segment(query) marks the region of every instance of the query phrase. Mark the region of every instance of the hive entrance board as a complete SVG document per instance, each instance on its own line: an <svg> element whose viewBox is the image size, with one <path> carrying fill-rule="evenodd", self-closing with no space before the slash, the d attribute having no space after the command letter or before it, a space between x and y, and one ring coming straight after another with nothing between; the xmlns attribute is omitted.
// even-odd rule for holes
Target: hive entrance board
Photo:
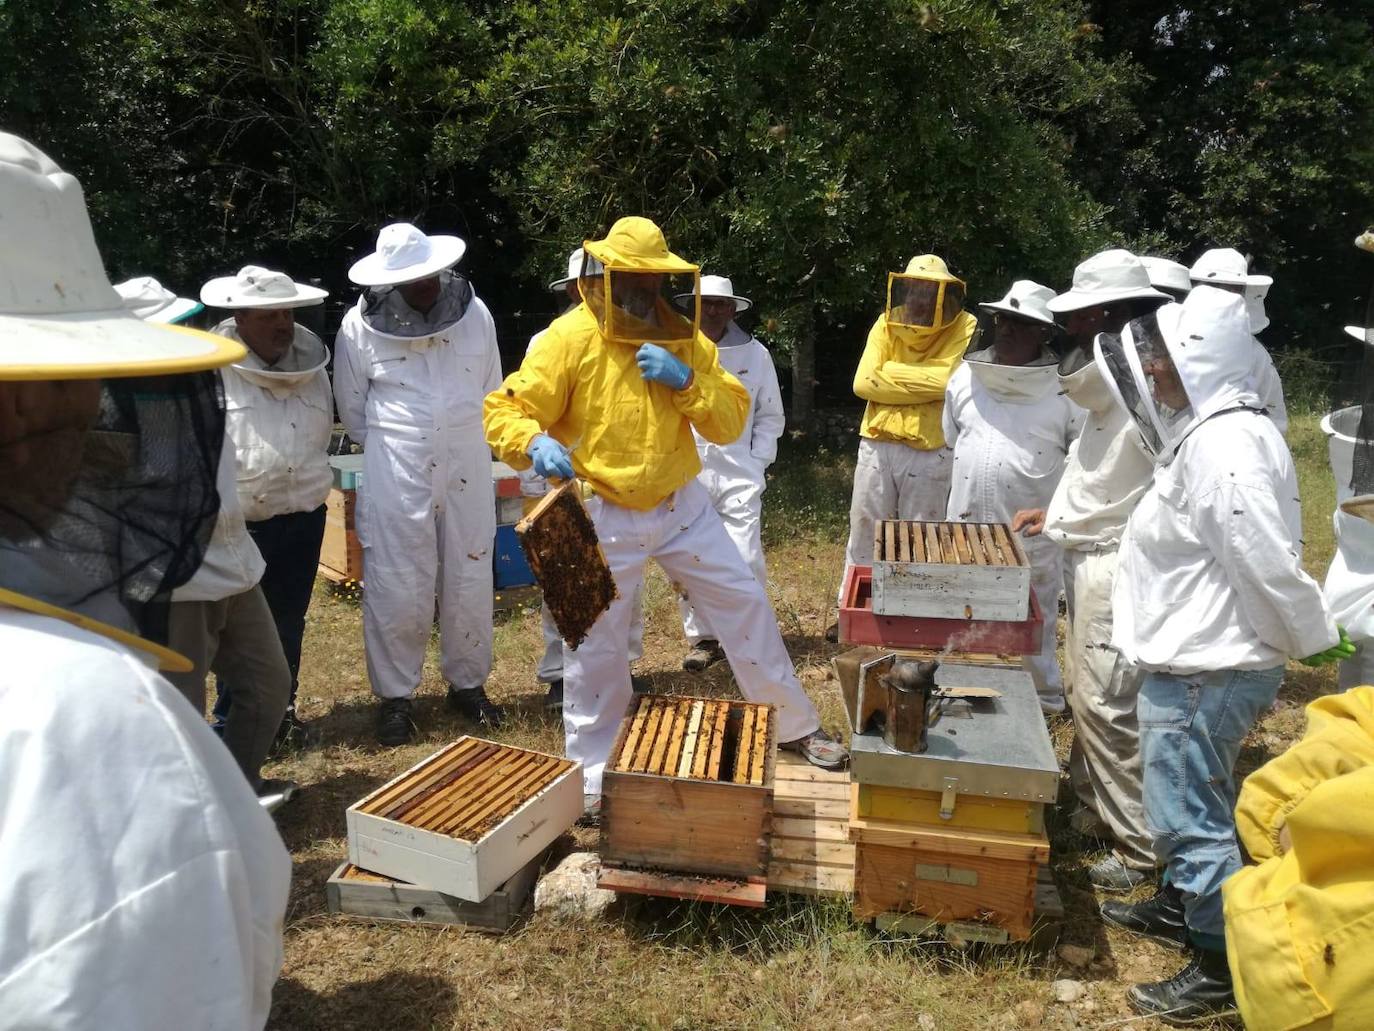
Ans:
<svg viewBox="0 0 1374 1031"><path fill-rule="evenodd" d="M597 537L593 523L582 502L578 481L570 480L546 494L526 518L517 523L516 530L531 569L541 588L544 600L566 645L574 650L580 645L595 622L617 596L615 584Z"/></svg>
<svg viewBox="0 0 1374 1031"><path fill-rule="evenodd" d="M873 611L878 615L1013 621L1024 621L1029 617L1030 563L1016 535L1003 523L925 522L906 520L879 520L875 525L873 580Z"/></svg>

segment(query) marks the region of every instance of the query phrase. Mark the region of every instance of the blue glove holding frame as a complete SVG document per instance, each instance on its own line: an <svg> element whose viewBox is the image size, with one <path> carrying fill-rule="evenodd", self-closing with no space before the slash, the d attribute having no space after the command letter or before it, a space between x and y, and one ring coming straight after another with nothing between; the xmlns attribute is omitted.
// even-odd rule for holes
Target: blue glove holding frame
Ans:
<svg viewBox="0 0 1374 1031"><path fill-rule="evenodd" d="M547 434L541 433L534 437L526 452L533 461L534 472L545 478L573 479L574 473L569 451L559 442Z"/></svg>
<svg viewBox="0 0 1374 1031"><path fill-rule="evenodd" d="M636 353L636 361L642 377L646 380L657 382L677 391L684 389L691 383L693 371L690 367L660 345L645 342Z"/></svg>

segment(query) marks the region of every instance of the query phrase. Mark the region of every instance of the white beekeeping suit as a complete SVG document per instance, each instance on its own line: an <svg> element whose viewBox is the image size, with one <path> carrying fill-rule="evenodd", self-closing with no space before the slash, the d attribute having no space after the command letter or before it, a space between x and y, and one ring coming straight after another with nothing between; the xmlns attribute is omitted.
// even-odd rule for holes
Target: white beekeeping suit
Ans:
<svg viewBox="0 0 1374 1031"><path fill-rule="evenodd" d="M732 320L716 343L721 366L739 380L750 394L750 405L743 431L733 443L722 445L710 443L693 431L703 468L698 477L745 563L761 584L766 584L766 570L761 538L762 496L766 487L765 471L776 457L778 441L786 424L777 372L767 348ZM685 599L680 601L686 636L691 644L718 638L708 621ZM732 283L723 277L702 276L702 299L719 296L734 299L737 313L748 309L749 300L734 297Z"/></svg>
<svg viewBox="0 0 1374 1031"><path fill-rule="evenodd" d="M367 290L344 320L337 337L334 391L340 418L352 439L364 445L364 476L358 492L357 529L364 552L364 636L369 676L374 693L382 699L407 699L418 686L438 592L442 676L458 693L482 687L492 663L493 548L495 511L490 452L482 433L482 398L501 384L501 370L493 318L464 278L447 271L462 256L462 246L444 253L440 244L455 237L426 237L412 226L387 226L379 236L379 250L349 272L354 280L385 284L387 268L396 268L392 283L414 283L417 268L441 279L442 293L425 318L407 306L396 289ZM358 269L372 259L379 268Z"/></svg>
<svg viewBox="0 0 1374 1031"><path fill-rule="evenodd" d="M1080 430L1085 413L1059 390L1057 359L1047 348L1027 365L1000 364L995 344L967 354L949 381L943 415L943 432L954 453L947 519L961 521L1010 523L1017 510L1048 507L1063 470L1068 449ZM1058 601L1062 586L1062 548L1042 534L1021 539L1032 566L1032 585L1044 619L1040 655L1027 658L1044 710L1055 713L1064 709L1063 686L1056 654ZM1051 289L1020 280L1001 303L980 306L986 310L1032 317L1038 300L1047 334L1053 330L1053 318L1042 305L1055 295Z"/></svg>

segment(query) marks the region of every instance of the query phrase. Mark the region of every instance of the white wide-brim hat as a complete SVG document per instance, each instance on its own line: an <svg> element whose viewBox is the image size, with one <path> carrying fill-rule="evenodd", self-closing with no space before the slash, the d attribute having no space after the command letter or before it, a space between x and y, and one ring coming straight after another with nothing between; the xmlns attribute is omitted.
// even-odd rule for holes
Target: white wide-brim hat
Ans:
<svg viewBox="0 0 1374 1031"><path fill-rule="evenodd" d="M1192 288L1193 284L1191 280L1188 267L1179 262L1166 258L1151 256L1141 256L1140 260L1145 267L1152 286L1165 290L1172 290L1187 294Z"/></svg>
<svg viewBox="0 0 1374 1031"><path fill-rule="evenodd" d="M1232 248L1215 248L1204 252L1189 270L1190 279L1196 284L1202 284L1267 287L1273 284L1272 277L1248 274L1248 261L1240 252Z"/></svg>
<svg viewBox="0 0 1374 1031"><path fill-rule="evenodd" d="M235 276L218 277L208 281L200 290L200 299L207 306L232 310L251 309L288 309L319 305L327 295L327 290L295 282L284 273L252 265L243 267Z"/></svg>
<svg viewBox="0 0 1374 1031"><path fill-rule="evenodd" d="M704 300L708 298L729 299L735 301L735 312L738 314L753 308L753 303L750 299L736 294L731 281L728 277L709 275L704 275L700 277L699 296ZM679 301L689 299L694 295L689 293L675 295L675 299Z"/></svg>
<svg viewBox="0 0 1374 1031"><path fill-rule="evenodd" d="M109 281L93 233L80 184L26 139L0 132L0 209L5 215L5 231L0 240L0 380L87 379L170 374L207 370L241 360L247 353L242 345L226 338L183 327L145 322L129 311Z"/></svg>
<svg viewBox="0 0 1374 1031"><path fill-rule="evenodd" d="M1047 302L1047 309L1054 313L1064 313L1098 305L1133 299L1158 299L1169 302L1173 298L1151 286L1148 272L1139 258L1125 249L1111 249L1096 254L1079 264L1074 271L1072 288Z"/></svg>
<svg viewBox="0 0 1374 1031"><path fill-rule="evenodd" d="M977 307L986 312L1003 313L1052 326L1056 323L1047 303L1055 297L1054 291L1048 287L1030 280L1017 280L1012 285L1005 296L997 301L980 303Z"/></svg>
<svg viewBox="0 0 1374 1031"><path fill-rule="evenodd" d="M567 275L563 278L555 280L550 282L548 288L551 292L560 292L570 283L580 278L584 261L584 248L578 247L572 251L568 258L567 269Z"/></svg>
<svg viewBox="0 0 1374 1031"><path fill-rule="evenodd" d="M1354 325L1348 325L1344 327L1346 333L1355 339L1361 342L1365 342L1367 338L1367 331L1365 327Z"/></svg>
<svg viewBox="0 0 1374 1031"><path fill-rule="evenodd" d="M460 237L448 235L427 235L409 223L395 223L384 227L379 231L376 251L354 263L347 274L354 284L366 287L403 285L432 277L456 265L465 254L466 244Z"/></svg>
<svg viewBox="0 0 1374 1031"><path fill-rule="evenodd" d="M113 287L123 300L125 307L137 317L148 322L168 324L177 323L203 310L204 305L197 300L178 296L152 276L141 276L117 284Z"/></svg>

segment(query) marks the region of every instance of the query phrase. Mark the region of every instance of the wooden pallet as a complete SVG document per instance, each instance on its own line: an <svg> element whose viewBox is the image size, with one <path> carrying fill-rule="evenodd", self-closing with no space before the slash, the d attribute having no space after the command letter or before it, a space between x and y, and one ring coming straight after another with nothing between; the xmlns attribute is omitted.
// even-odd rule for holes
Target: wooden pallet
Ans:
<svg viewBox="0 0 1374 1031"><path fill-rule="evenodd" d="M544 600L567 647L575 651L600 616L617 596L615 584L597 537L594 525L582 502L578 480L570 480L546 494L529 514L515 526L529 564L542 590Z"/></svg>
<svg viewBox="0 0 1374 1031"><path fill-rule="evenodd" d="M848 771L820 771L793 752L780 752L775 766L771 855L767 885L773 890L797 894L849 897L853 892L855 847L848 838L850 779Z"/></svg>

